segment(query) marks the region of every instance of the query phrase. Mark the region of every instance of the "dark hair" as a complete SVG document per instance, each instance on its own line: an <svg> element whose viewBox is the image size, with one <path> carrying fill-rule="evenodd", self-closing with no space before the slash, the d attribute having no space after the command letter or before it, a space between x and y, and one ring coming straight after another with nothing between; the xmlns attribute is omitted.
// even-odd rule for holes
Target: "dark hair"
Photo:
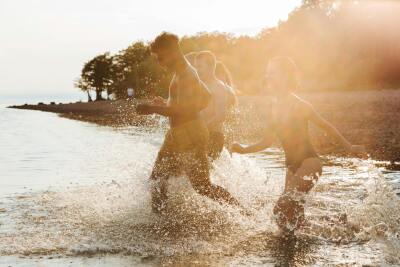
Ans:
<svg viewBox="0 0 400 267"><path fill-rule="evenodd" d="M164 32L157 36L153 42L151 42L150 47L151 52L156 53L157 53L161 50L165 49L166 48L174 48L178 49L179 47L179 39L177 35L171 33L165 32Z"/></svg>

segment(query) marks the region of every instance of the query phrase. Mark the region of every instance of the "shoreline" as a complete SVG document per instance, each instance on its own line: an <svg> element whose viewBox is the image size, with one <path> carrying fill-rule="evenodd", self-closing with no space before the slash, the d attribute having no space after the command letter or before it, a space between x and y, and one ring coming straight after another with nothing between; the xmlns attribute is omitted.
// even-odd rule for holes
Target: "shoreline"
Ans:
<svg viewBox="0 0 400 267"><path fill-rule="evenodd" d="M373 160L389 161L394 168L399 169L400 155L400 90L378 90L374 91L366 91L302 93L298 95L311 103L320 114L330 122L352 143L365 145L368 153ZM92 102L81 102L65 104L50 104L16 105L7 107L16 109L35 110L57 113L61 117L98 124L105 126L119 127L128 126L153 126L158 124L154 118L147 116L140 116L135 113L135 100L105 100ZM248 111L240 113L240 126L236 122L232 127L232 131L243 134L243 130L237 131L234 128L243 127L247 137L239 136L232 137L239 141L245 141L256 138L259 119L258 113L264 108L265 98L254 96L239 96L239 110ZM310 132L315 146L318 152L323 155L330 155L342 156L346 154L327 138L324 133L310 126Z"/></svg>
<svg viewBox="0 0 400 267"><path fill-rule="evenodd" d="M46 103L30 104L16 105L8 106L7 108L42 111L55 113L62 117L96 124L104 126L120 127L123 126L135 126L152 125L152 120L145 116L140 116L135 113L135 107L134 109L135 101L133 100L104 100L100 101L67 103L58 103L44 104Z"/></svg>

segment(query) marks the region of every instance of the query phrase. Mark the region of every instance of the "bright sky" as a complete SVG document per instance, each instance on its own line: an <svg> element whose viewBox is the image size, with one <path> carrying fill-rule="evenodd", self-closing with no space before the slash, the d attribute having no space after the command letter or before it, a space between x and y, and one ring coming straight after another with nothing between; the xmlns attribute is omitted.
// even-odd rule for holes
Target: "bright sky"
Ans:
<svg viewBox="0 0 400 267"><path fill-rule="evenodd" d="M0 0L0 95L20 95L67 94L77 90L73 86L73 80L79 76L83 63L100 53L108 51L115 52L123 49L136 40L149 41L164 29L181 35L192 34L202 31L220 31L253 35L266 27L275 26L279 20L285 20L289 12L299 5L300 0L196 0L49 0Z"/></svg>

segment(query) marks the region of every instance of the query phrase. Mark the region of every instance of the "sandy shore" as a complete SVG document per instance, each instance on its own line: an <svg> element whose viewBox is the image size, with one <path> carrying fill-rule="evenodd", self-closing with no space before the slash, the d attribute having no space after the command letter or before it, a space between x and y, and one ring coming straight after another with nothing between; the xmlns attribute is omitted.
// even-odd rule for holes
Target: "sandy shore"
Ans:
<svg viewBox="0 0 400 267"><path fill-rule="evenodd" d="M306 93L300 95L310 102L322 115L332 123L352 142L356 144L364 144L373 159L395 162L400 162L400 90L377 90L373 91L333 92L321 93ZM53 104L43 104L14 106L10 108L37 110L58 113L63 117L95 123L102 125L116 126L137 125L150 125L154 123L154 119L136 115L134 109L134 101L103 101L87 103ZM252 118L258 117L256 113L260 113L265 103L261 97L248 96L239 98L239 110L251 110L247 112L241 112L241 123L235 123L231 128L243 127L243 124L247 124L247 130L253 132L249 135L257 135L257 120ZM314 143L320 153L344 155L342 151L333 143L324 137L324 133L312 127L311 131Z"/></svg>
<svg viewBox="0 0 400 267"><path fill-rule="evenodd" d="M375 159L382 160L387 160L393 162L400 162L400 90L381 90L377 91L369 91L335 92L304 95L307 100L312 103L317 110L327 119L337 127L345 137L349 139L352 143L365 145L369 154ZM315 146L328 151L334 151L334 146L327 142L322 141L322 133L318 132Z"/></svg>

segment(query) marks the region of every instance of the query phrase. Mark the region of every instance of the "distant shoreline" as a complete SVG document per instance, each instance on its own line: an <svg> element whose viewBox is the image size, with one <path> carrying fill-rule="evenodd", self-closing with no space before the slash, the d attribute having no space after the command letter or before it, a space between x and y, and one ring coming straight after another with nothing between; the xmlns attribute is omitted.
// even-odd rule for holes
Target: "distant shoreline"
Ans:
<svg viewBox="0 0 400 267"><path fill-rule="evenodd" d="M47 104L43 103L18 105L9 106L8 108L31 110L36 110L40 111L57 113L62 117L88 122L95 123L100 125L111 126L140 125L149 124L150 120L143 116L138 116L135 112L134 106L135 102L134 101L120 100L115 101L107 100L102 101L85 102L65 103L55 103Z"/></svg>
<svg viewBox="0 0 400 267"><path fill-rule="evenodd" d="M329 92L300 94L307 100L329 121L339 129L353 144L364 144L373 159L394 162L400 162L400 90L377 90L373 91ZM29 104L12 106L8 108L35 110L58 113L61 117L110 126L123 126L132 125L139 126L156 124L154 119L144 116L138 116L135 112L134 101L119 100L113 101L80 102L67 104ZM321 154L344 155L342 151L327 138L325 138L323 133L311 127L311 132L314 144ZM241 96L239 100L239 109L252 106L256 112L263 109L263 103L262 98L254 96ZM248 128L247 131L257 132L253 125L243 125ZM249 119L241 119L246 123ZM393 165L395 169L400 165Z"/></svg>

